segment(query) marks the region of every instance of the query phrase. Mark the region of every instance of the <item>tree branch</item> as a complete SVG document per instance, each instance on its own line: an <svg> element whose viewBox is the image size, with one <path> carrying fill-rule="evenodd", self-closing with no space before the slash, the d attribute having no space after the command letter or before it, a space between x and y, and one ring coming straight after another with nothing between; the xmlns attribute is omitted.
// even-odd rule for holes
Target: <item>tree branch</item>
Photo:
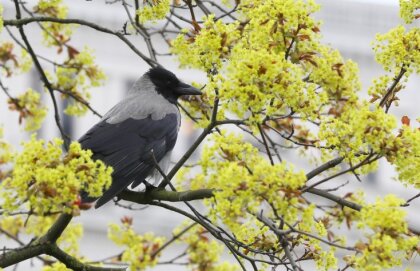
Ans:
<svg viewBox="0 0 420 271"><path fill-rule="evenodd" d="M58 18L43 16L38 16L40 17L20 18L13 20L4 20L3 22L5 26L14 26L21 27L21 26L35 22L48 22L64 24L77 24L81 25L97 30L97 31L113 35L117 37L121 40L134 52L148 64L151 66L159 66L159 63L149 58L137 49L122 33L108 29L97 24L89 22L84 20L78 19L66 19Z"/></svg>
<svg viewBox="0 0 420 271"><path fill-rule="evenodd" d="M62 234L69 224L71 220L74 217L70 214L64 213L62 213L44 236L40 238L40 243L46 242L55 243L57 240Z"/></svg>
<svg viewBox="0 0 420 271"><path fill-rule="evenodd" d="M33 61L35 66L38 71L45 86L47 88L52 100L54 109L54 115L56 124L60 132L61 136L64 141L64 145L66 150L68 149L70 139L66 134L61 124L60 115L59 115L57 102L53 92L53 88L46 75L39 61L38 60L37 56L27 38L23 28L23 24L19 24L15 26L17 26L22 39ZM16 12L16 20L12 21L21 21L21 14L18 0L14 0Z"/></svg>
<svg viewBox="0 0 420 271"><path fill-rule="evenodd" d="M157 200L159 201L180 202L197 200L214 197L213 196L214 189L203 189L187 191L175 192L177 191L169 191L162 189L156 189L146 192L138 192L127 190L120 193L118 197L121 199L132 202L140 204L148 204L152 202Z"/></svg>
<svg viewBox="0 0 420 271"><path fill-rule="evenodd" d="M382 98L379 104L380 107L382 107L387 103L390 96L391 96L399 82L402 78L404 74L405 74L407 70L403 67L404 68L401 68L400 72L394 80L392 84L387 90L385 94Z"/></svg>
<svg viewBox="0 0 420 271"><path fill-rule="evenodd" d="M318 167L306 174L307 181L311 179L324 171L334 167L341 163L344 159L343 157L338 157L334 159L333 159Z"/></svg>
<svg viewBox="0 0 420 271"><path fill-rule="evenodd" d="M16 249L0 255L0 268L5 268L23 261L40 255L44 253L45 251L45 245L38 244L34 244L28 246Z"/></svg>
<svg viewBox="0 0 420 271"><path fill-rule="evenodd" d="M309 190L310 189L315 187L330 180L349 172L352 172L357 169L363 166L373 162L381 158L383 156L377 155L376 157L372 157L375 155L371 154L370 154L362 161L356 165L351 167L347 169L332 175L321 180L309 186L305 187L301 190L301 193L303 193Z"/></svg>
<svg viewBox="0 0 420 271"><path fill-rule="evenodd" d="M328 192L324 191L320 189L314 188L309 188L306 192L317 195L335 202L342 206L345 206L354 210L359 211L362 209L362 206L356 203L349 201L346 200L338 196L332 194Z"/></svg>
<svg viewBox="0 0 420 271"><path fill-rule="evenodd" d="M195 151L204 139L210 134L212 130L216 125L217 117L217 113L218 109L219 99L216 97L214 101L213 110L210 122L208 126L204 129L200 135L193 144L188 150L175 165L171 170L166 176L166 180L159 184L158 188L165 188L168 183L175 175L178 171Z"/></svg>
<svg viewBox="0 0 420 271"><path fill-rule="evenodd" d="M47 246L46 253L46 254L51 256L55 258L66 265L66 267L72 270L79 271L118 271L127 270L127 267L101 267L88 265L81 262L76 258L68 254L62 250L55 244L51 244Z"/></svg>

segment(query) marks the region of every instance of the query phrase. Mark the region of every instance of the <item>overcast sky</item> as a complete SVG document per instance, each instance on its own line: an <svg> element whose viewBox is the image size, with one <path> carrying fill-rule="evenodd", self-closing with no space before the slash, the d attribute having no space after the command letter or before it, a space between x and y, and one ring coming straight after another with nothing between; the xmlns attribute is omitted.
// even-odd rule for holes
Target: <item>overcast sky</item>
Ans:
<svg viewBox="0 0 420 271"><path fill-rule="evenodd" d="M346 1L360 2L364 2L380 4L393 5L398 5L399 3L399 1L397 0L348 0Z"/></svg>

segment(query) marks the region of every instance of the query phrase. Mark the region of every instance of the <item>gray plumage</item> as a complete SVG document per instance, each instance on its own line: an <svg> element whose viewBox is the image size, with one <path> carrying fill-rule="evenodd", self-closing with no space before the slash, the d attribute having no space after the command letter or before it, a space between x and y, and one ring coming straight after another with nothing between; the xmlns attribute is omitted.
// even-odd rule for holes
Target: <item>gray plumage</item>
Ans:
<svg viewBox="0 0 420 271"><path fill-rule="evenodd" d="M112 166L114 170L112 176L113 180L111 185L97 201L96 208L101 206L132 184L132 188L145 182L147 177L153 175L155 182L161 178L155 167L155 159L164 171L168 170L171 151L175 145L181 120L179 111L176 105L177 98L182 95L196 95L201 94L198 90L179 81L174 74L162 68L153 68L136 81L126 97L105 114L99 123L94 126L83 136L79 140L83 148L92 150L94 158L102 160L106 164ZM82 193L83 200L88 202L94 200Z"/></svg>
<svg viewBox="0 0 420 271"><path fill-rule="evenodd" d="M179 111L176 105L171 103L161 95L158 94L153 84L146 74L136 81L133 86L129 91L127 96L120 102L104 115L103 119L112 124L118 123L128 118L139 119L143 119L150 115L153 120L160 120L168 114L177 114L179 117Z"/></svg>

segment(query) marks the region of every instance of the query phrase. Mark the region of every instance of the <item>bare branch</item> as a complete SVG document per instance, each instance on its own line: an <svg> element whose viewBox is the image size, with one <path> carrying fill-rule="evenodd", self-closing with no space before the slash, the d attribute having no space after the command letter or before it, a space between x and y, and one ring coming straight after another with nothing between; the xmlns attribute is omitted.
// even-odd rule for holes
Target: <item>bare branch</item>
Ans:
<svg viewBox="0 0 420 271"><path fill-rule="evenodd" d="M203 189L187 191L178 192L174 191L169 191L162 189L154 189L147 192L138 192L127 190L122 192L117 196L121 199L132 202L140 204L148 204L156 200L162 201L177 202L190 201L213 197L214 189Z"/></svg>
<svg viewBox="0 0 420 271"><path fill-rule="evenodd" d="M148 64L151 66L159 66L159 63L149 58L137 49L122 33L108 29L97 24L80 19L66 19L50 17L42 16L37 17L23 18L18 18L15 20L4 20L4 25L7 26L9 25L12 26L22 27L21 26L35 22L49 22L65 24L77 24L85 26L96 30L100 32L107 33L113 35L117 37L121 40L134 52Z"/></svg>
<svg viewBox="0 0 420 271"><path fill-rule="evenodd" d="M340 164L344 159L343 157L338 157L334 159L333 159L318 167L314 169L308 173L306 175L307 180L309 180L321 173Z"/></svg>
<svg viewBox="0 0 420 271"><path fill-rule="evenodd" d="M46 75L38 59L36 54L27 38L23 28L23 24L19 24L15 26L17 26L22 39L37 69L46 88L47 88L53 103L55 120L57 126L60 132L61 136L64 141L64 145L67 151L69 144L70 138L64 131L63 127L62 127L56 99L53 92L53 88ZM21 15L20 8L18 0L14 0L16 12L16 21L21 21Z"/></svg>
<svg viewBox="0 0 420 271"><path fill-rule="evenodd" d="M403 67L402 67L399 74L397 76L394 80L390 87L387 90L385 94L382 98L379 104L380 107L382 107L388 103L389 97L393 94L396 87L406 72L407 70Z"/></svg>

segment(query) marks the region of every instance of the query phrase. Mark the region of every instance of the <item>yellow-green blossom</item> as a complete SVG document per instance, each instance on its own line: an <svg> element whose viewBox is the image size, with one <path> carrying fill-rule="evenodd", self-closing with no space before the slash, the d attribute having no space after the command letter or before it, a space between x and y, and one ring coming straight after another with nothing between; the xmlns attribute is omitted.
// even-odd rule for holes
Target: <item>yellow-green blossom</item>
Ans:
<svg viewBox="0 0 420 271"><path fill-rule="evenodd" d="M204 148L200 163L204 175L198 175L191 180L191 188L202 188L204 182L206 188L215 188L215 198L207 201L211 207L210 212L213 217L217 217L234 232L240 241L262 247L277 245L267 227L263 227L260 221L254 216L264 202L269 202L286 221L295 221L299 211L291 206L298 206L298 189L306 182L306 175L301 171L296 173L291 165L284 163L272 164L259 154L258 150L249 143L244 143L242 137L222 132L222 135L212 135L213 144Z"/></svg>
<svg viewBox="0 0 420 271"><path fill-rule="evenodd" d="M419 243L419 238L408 235L406 217L406 213L401 206L405 201L392 195L388 195L383 200L378 198L375 203L363 207L360 213L360 220L357 227L365 230L367 240L359 242L356 246L360 253L350 257L348 257L346 261L358 270L369 271L378 271L394 267L401 266L402 262L411 251L415 251Z"/></svg>
<svg viewBox="0 0 420 271"><path fill-rule="evenodd" d="M380 101L381 99L385 94L391 81L393 80L393 76L387 75L383 75L378 78L373 79L372 86L370 86L368 92L372 97L373 98L369 101L371 102Z"/></svg>
<svg viewBox="0 0 420 271"><path fill-rule="evenodd" d="M229 263L225 261L221 261L220 257L223 252L223 245L212 239L211 238L208 233L203 227L197 225L179 237L179 241L187 245L186 251L188 255L188 261L193 270L220 271L235 271L239 270L237 265ZM180 234L178 233L186 227L185 223L180 227L176 228L173 233L175 235Z"/></svg>
<svg viewBox="0 0 420 271"><path fill-rule="evenodd" d="M413 20L419 17L415 12L420 9L420 1L418 0L401 0L399 1L400 5L400 16L407 24L412 23Z"/></svg>
<svg viewBox="0 0 420 271"><path fill-rule="evenodd" d="M376 54L375 57L376 61L382 65L386 71L398 74L401 68L406 69L409 75L412 72L420 73L420 50L418 49L420 46L420 28L414 28L407 30L402 26L398 26L392 29L387 34L378 34L374 43L374 50Z"/></svg>
<svg viewBox="0 0 420 271"><path fill-rule="evenodd" d="M64 264L60 262L56 262L51 265L45 266L42 269L42 271L71 271L71 269L68 269L65 264Z"/></svg>
<svg viewBox="0 0 420 271"><path fill-rule="evenodd" d="M218 119L226 119L226 114L233 113L238 117L246 119L252 130L257 130L253 125L269 117L280 116L292 111L300 115L305 119L318 119L322 106L330 100L335 100L334 107L340 107L343 100L356 100L355 94L360 88L357 65L351 61L344 61L338 52L320 44L319 23L308 16L319 9L313 1L272 0L268 1L241 1L238 8L243 24L236 21L227 23L216 19L214 15L205 16L201 27L190 32L185 30L172 41L172 52L178 56L181 66L195 67L208 73L208 83L204 89L205 95L201 98L202 103L194 103L184 105L199 121L199 126L205 126L209 119L209 113L205 106L206 102L212 103L215 90L219 92L219 106Z"/></svg>
<svg viewBox="0 0 420 271"><path fill-rule="evenodd" d="M398 179L404 183L412 185L416 187L416 188L420 188L420 132L419 128L412 128L404 124L401 129L400 134L392 140L392 144L388 153L387 158L392 164L394 164L398 173Z"/></svg>
<svg viewBox="0 0 420 271"><path fill-rule="evenodd" d="M6 232L10 235L14 237L17 237L18 233L21 231L24 226L24 220L22 216L8 216L4 217L0 216L0 229Z"/></svg>
<svg viewBox="0 0 420 271"><path fill-rule="evenodd" d="M152 0L150 1L144 1L144 6L136 12L140 22L143 23L150 21L155 22L158 20L165 18L166 14L169 12L170 8L170 1L168 0Z"/></svg>
<svg viewBox="0 0 420 271"><path fill-rule="evenodd" d="M91 159L92 153L90 150L82 150L80 144L76 142L71 143L68 153L65 156L62 151L62 140L56 139L47 143L43 140L37 140L34 134L28 142L23 143L23 151L14 158L14 167L10 177L6 178L0 185L1 204L3 209L7 212L11 212L21 207L25 202L29 202L29 209L36 214L43 214L53 212L73 212L77 213L78 207L77 203L79 196L81 190L88 192L90 196L97 197L101 195L104 188L110 187L112 168L105 166L103 162Z"/></svg>
<svg viewBox="0 0 420 271"><path fill-rule="evenodd" d="M86 47L81 51L76 53L66 61L64 66L56 67L55 78L53 78L53 83L57 89L60 89L63 93L63 97L68 99L69 103L64 111L66 114L80 116L86 113L88 108L82 103L73 98L74 97L86 102L90 99L91 95L89 91L90 88L100 86L105 82L106 77L102 69L96 65L92 50ZM73 97L69 98L71 94Z"/></svg>
<svg viewBox="0 0 420 271"><path fill-rule="evenodd" d="M21 50L20 56L16 55L15 45L12 43L7 41L0 44L0 71L6 75L6 78L16 74L25 73L29 71L32 65L32 61L29 55L25 50Z"/></svg>
<svg viewBox="0 0 420 271"><path fill-rule="evenodd" d="M19 112L19 122L25 121L25 131L31 131L37 130L40 128L47 113L47 106L43 105L40 99L40 94L32 89L28 89L27 91L20 95L16 98L9 99L9 108Z"/></svg>
<svg viewBox="0 0 420 271"><path fill-rule="evenodd" d="M357 64L351 60L345 61L338 51L339 50L334 50L326 46L319 45L316 47L319 54L313 55L313 60L316 64L308 67L311 72L310 76L310 80L322 87L325 92L327 92L331 105L338 107L340 106L334 103L339 103L345 100L351 102L358 99L357 94L361 87L361 84L359 80L359 70Z"/></svg>
<svg viewBox="0 0 420 271"><path fill-rule="evenodd" d="M357 227L364 228L368 227L372 229L376 232L386 233L390 234L395 233L407 233L407 222L405 221L406 213L401 207L404 201L391 194L386 196L383 200L378 198L374 204L364 206L360 212L360 220Z"/></svg>
<svg viewBox="0 0 420 271"><path fill-rule="evenodd" d="M365 103L358 105L355 104L346 106L342 111L338 117L334 116L323 118L320 127L319 138L324 141L326 145L338 151L339 155L345 158L354 165L364 160L371 151L378 153L386 152L386 146L390 144L390 141L393 137L392 133L396 126L396 120L392 115L386 114L384 110L378 107L373 109L369 109L369 103Z"/></svg>
<svg viewBox="0 0 420 271"><path fill-rule="evenodd" d="M72 33L73 26L68 24L64 24L49 22L43 22L42 24L44 29L42 31L44 43L48 46L57 46L61 52L63 49L63 45L70 40ZM39 0L38 5L34 6L34 11L39 14L56 18L67 18L68 9L66 5L62 3L62 0Z"/></svg>
<svg viewBox="0 0 420 271"><path fill-rule="evenodd" d="M176 39L172 41L172 52L177 54L181 65L188 67L194 67L208 71L214 68L220 68L222 64L222 59L229 55L230 48L239 37L238 22L229 24L223 23L221 20L215 21L215 15L207 16L200 31L194 38L184 36L183 34L178 35Z"/></svg>
<svg viewBox="0 0 420 271"><path fill-rule="evenodd" d="M165 240L163 237L156 237L151 233L147 233L143 235L136 234L130 223L123 223L123 225L111 224L109 225L108 238L120 246L124 246L125 250L122 255L121 261L130 265L129 269L133 271L138 270L144 270L148 267L154 267L157 263L160 257L160 253L157 252L163 244Z"/></svg>
<svg viewBox="0 0 420 271"><path fill-rule="evenodd" d="M3 7L0 3L0 32L2 31L3 27Z"/></svg>
<svg viewBox="0 0 420 271"><path fill-rule="evenodd" d="M320 253L315 256L315 260L318 271L319 270L327 271L328 270L336 270L337 268L338 261L336 255L335 257L335 252L336 248L332 247L328 250L323 249Z"/></svg>
<svg viewBox="0 0 420 271"><path fill-rule="evenodd" d="M3 139L3 127L0 127L0 165L5 164L11 161L12 159L12 149L10 145ZM1 173L0 175L0 179L2 179Z"/></svg>

